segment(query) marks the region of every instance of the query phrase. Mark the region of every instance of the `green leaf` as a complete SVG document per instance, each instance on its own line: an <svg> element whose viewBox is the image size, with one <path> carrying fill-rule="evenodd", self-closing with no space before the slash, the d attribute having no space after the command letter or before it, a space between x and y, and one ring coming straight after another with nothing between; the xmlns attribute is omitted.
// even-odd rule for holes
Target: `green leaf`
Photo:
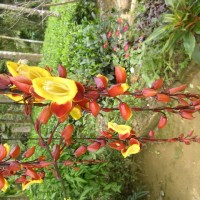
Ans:
<svg viewBox="0 0 200 200"><path fill-rule="evenodd" d="M175 6L175 1L173 0L165 0L165 4L168 6L171 6L173 9Z"/></svg>
<svg viewBox="0 0 200 200"><path fill-rule="evenodd" d="M168 25L164 25L162 26L161 26L154 30L152 34L149 36L145 42L147 43L152 41L153 40L159 40L165 37L169 34L170 31L171 33L170 27L172 26Z"/></svg>
<svg viewBox="0 0 200 200"><path fill-rule="evenodd" d="M182 34L183 33L179 31L175 31L177 32L172 33L169 38L166 42L162 50L163 52L167 52L171 50L174 46L175 44L178 40L179 39L181 38Z"/></svg>
<svg viewBox="0 0 200 200"><path fill-rule="evenodd" d="M194 49L194 50L192 54L192 59L198 64L200 64L200 50L197 44L197 42Z"/></svg>
<svg viewBox="0 0 200 200"><path fill-rule="evenodd" d="M189 32L185 34L183 38L183 42L186 53L189 55L190 59L194 50L196 41L194 35L190 32Z"/></svg>
<svg viewBox="0 0 200 200"><path fill-rule="evenodd" d="M200 22L198 22L195 26L194 31L196 34L200 34Z"/></svg>

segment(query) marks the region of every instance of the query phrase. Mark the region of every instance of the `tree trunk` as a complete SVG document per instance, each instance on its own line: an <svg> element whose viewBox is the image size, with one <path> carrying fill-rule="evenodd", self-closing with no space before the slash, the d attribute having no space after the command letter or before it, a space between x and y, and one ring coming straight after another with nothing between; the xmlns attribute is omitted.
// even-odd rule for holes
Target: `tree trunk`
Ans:
<svg viewBox="0 0 200 200"><path fill-rule="evenodd" d="M0 58L9 59L15 60L17 61L21 59L26 59L30 61L40 62L39 61L41 60L42 56L42 54L36 54L28 53L16 52L4 51L0 51Z"/></svg>
<svg viewBox="0 0 200 200"><path fill-rule="evenodd" d="M11 37L2 35L0 35L0 38L5 39L17 41L19 41L31 43L36 43L43 44L43 41L33 40L27 39L23 39L15 37Z"/></svg>
<svg viewBox="0 0 200 200"><path fill-rule="evenodd" d="M48 16L59 17L59 14L55 12L53 12L46 10L40 10L32 8L28 8L21 6L12 5L6 4L0 4L0 9L7 10L16 11L23 14L35 15L44 16Z"/></svg>

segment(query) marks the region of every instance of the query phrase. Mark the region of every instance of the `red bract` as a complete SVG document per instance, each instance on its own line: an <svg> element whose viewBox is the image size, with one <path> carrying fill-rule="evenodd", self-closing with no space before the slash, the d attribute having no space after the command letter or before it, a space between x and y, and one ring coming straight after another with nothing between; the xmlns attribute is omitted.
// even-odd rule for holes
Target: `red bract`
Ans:
<svg viewBox="0 0 200 200"><path fill-rule="evenodd" d="M9 168L10 171L17 171L21 169L21 168L20 164L16 161L14 161L10 163Z"/></svg>
<svg viewBox="0 0 200 200"><path fill-rule="evenodd" d="M101 134L105 137L109 139L112 138L112 134L106 131L101 131Z"/></svg>
<svg viewBox="0 0 200 200"><path fill-rule="evenodd" d="M60 64L58 66L58 71L59 77L66 78L67 76L67 71L65 67Z"/></svg>
<svg viewBox="0 0 200 200"><path fill-rule="evenodd" d="M166 103L170 102L171 100L169 96L164 94L157 94L156 97L158 101Z"/></svg>
<svg viewBox="0 0 200 200"><path fill-rule="evenodd" d="M109 146L114 149L119 150L120 150L124 149L126 145L122 142L120 141L113 141L109 143Z"/></svg>
<svg viewBox="0 0 200 200"><path fill-rule="evenodd" d="M72 107L72 102L70 101L68 102L67 102L64 104L57 104L56 102L52 102L50 106L50 108L51 112L59 118L65 115L70 112L73 106Z"/></svg>
<svg viewBox="0 0 200 200"><path fill-rule="evenodd" d="M10 77L10 79L13 84L14 85L21 91L28 94L30 93L30 89L32 85L32 81L29 79L22 76L18 76L16 77Z"/></svg>
<svg viewBox="0 0 200 200"><path fill-rule="evenodd" d="M66 140L70 139L74 131L74 126L72 124L68 124L70 125L67 125L64 129L61 134L62 137Z"/></svg>
<svg viewBox="0 0 200 200"><path fill-rule="evenodd" d="M32 147L25 152L23 153L25 154L23 154L25 158L29 158L34 154L36 147L37 146L34 146Z"/></svg>
<svg viewBox="0 0 200 200"><path fill-rule="evenodd" d="M57 145L54 145L52 153L52 155L55 161L57 161L59 159L60 155L60 145L56 144Z"/></svg>
<svg viewBox="0 0 200 200"><path fill-rule="evenodd" d="M181 117L187 119L192 120L194 117L192 112L181 111L180 113Z"/></svg>
<svg viewBox="0 0 200 200"><path fill-rule="evenodd" d="M0 89L6 89L11 83L11 82L8 76L6 75L0 74Z"/></svg>
<svg viewBox="0 0 200 200"><path fill-rule="evenodd" d="M5 147L1 144L0 147L0 161L2 161L7 155L7 151Z"/></svg>
<svg viewBox="0 0 200 200"><path fill-rule="evenodd" d="M186 89L187 85L188 84L186 84L173 88L169 89L169 93L172 94L176 94L174 93L180 92Z"/></svg>
<svg viewBox="0 0 200 200"><path fill-rule="evenodd" d="M128 120L132 117L132 112L131 108L125 103L123 102L119 104L119 107L120 113L123 119L127 121Z"/></svg>
<svg viewBox="0 0 200 200"><path fill-rule="evenodd" d="M94 117L98 117L97 116L100 110L100 106L99 105L96 101L97 100L93 100L89 102L89 108L91 112Z"/></svg>
<svg viewBox="0 0 200 200"><path fill-rule="evenodd" d="M189 106L190 104L186 101L183 99L179 99L179 103L184 106Z"/></svg>
<svg viewBox="0 0 200 200"><path fill-rule="evenodd" d="M87 147L87 150L91 152L95 152L99 150L101 146L99 142L95 142L91 144Z"/></svg>
<svg viewBox="0 0 200 200"><path fill-rule="evenodd" d="M163 114L160 118L158 125L158 128L164 128L167 122L167 120L166 116L163 116Z"/></svg>
<svg viewBox="0 0 200 200"><path fill-rule="evenodd" d="M100 96L98 91L89 91L85 94L85 98L94 99L95 100L99 98L99 96ZM79 102L78 101L78 103L79 103Z"/></svg>
<svg viewBox="0 0 200 200"><path fill-rule="evenodd" d="M64 116L58 118L59 123L62 123L66 121L69 115L67 112Z"/></svg>
<svg viewBox="0 0 200 200"><path fill-rule="evenodd" d="M4 177L0 174L0 190L4 187L5 183L5 181Z"/></svg>
<svg viewBox="0 0 200 200"><path fill-rule="evenodd" d="M125 70L126 69L120 66L115 66L115 74L116 82L119 83L125 83L126 81L127 75Z"/></svg>
<svg viewBox="0 0 200 200"><path fill-rule="evenodd" d="M142 93L144 97L150 97L155 96L158 92L158 91L150 88L146 88L142 90Z"/></svg>
<svg viewBox="0 0 200 200"><path fill-rule="evenodd" d="M124 140L130 137L130 133L125 133L127 134L119 134L118 136L120 140Z"/></svg>
<svg viewBox="0 0 200 200"><path fill-rule="evenodd" d="M86 150L87 152L87 147L85 146L81 146L74 152L74 156L77 157L81 156L81 155L85 154Z"/></svg>
<svg viewBox="0 0 200 200"><path fill-rule="evenodd" d="M16 179L15 182L18 183L23 183L27 181L26 178L26 177L27 176L23 175L22 176Z"/></svg>
<svg viewBox="0 0 200 200"><path fill-rule="evenodd" d="M137 139L133 138L131 138L129 142L130 144L131 145L136 144L140 145L140 143Z"/></svg>
<svg viewBox="0 0 200 200"><path fill-rule="evenodd" d="M84 97L85 88L84 87L81 83L77 82L75 82L77 87L78 91L76 95L73 100L73 101L77 102L81 101Z"/></svg>
<svg viewBox="0 0 200 200"><path fill-rule="evenodd" d="M45 106L47 107L44 107L38 118L38 121L42 124L47 124L48 120L51 118L52 114L51 109L49 105Z"/></svg>
<svg viewBox="0 0 200 200"><path fill-rule="evenodd" d="M98 89L106 89L108 85L108 80L105 76L101 75L98 75L98 76L94 78L95 83Z"/></svg>
<svg viewBox="0 0 200 200"><path fill-rule="evenodd" d="M18 145L16 146L10 151L9 156L14 159L20 155L20 147Z"/></svg>
<svg viewBox="0 0 200 200"><path fill-rule="evenodd" d="M109 96L113 97L117 97L116 96L124 94L127 90L128 88L127 84L115 84L117 85L112 85L108 90L108 92Z"/></svg>
<svg viewBox="0 0 200 200"><path fill-rule="evenodd" d="M151 88L156 90L159 89L163 86L163 78L162 80L161 78L153 82L151 87L153 87Z"/></svg>
<svg viewBox="0 0 200 200"><path fill-rule="evenodd" d="M37 180L38 179L40 178L36 172L32 169L27 169L26 171L26 175L32 178Z"/></svg>

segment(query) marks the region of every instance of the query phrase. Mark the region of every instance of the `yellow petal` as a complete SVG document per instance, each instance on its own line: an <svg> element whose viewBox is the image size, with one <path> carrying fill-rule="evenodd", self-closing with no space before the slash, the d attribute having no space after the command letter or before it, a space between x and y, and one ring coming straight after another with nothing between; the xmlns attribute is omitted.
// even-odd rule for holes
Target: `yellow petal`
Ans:
<svg viewBox="0 0 200 200"><path fill-rule="evenodd" d="M30 79L31 80L36 79L34 78L46 77L50 77L51 75L48 71L42 68L38 67L31 67L30 65L30 67L26 65L21 65L23 66L19 66L17 70L20 75Z"/></svg>
<svg viewBox="0 0 200 200"><path fill-rule="evenodd" d="M4 192L6 192L7 188L8 190L9 185L6 179L4 179L5 183L2 189L0 189Z"/></svg>
<svg viewBox="0 0 200 200"><path fill-rule="evenodd" d="M23 65L25 64L20 64L12 62L8 61L10 62L7 62L7 66L8 70L12 75L14 77L19 76L23 76L32 80L36 78L43 77L48 77L52 75L46 70L42 68L33 66Z"/></svg>
<svg viewBox="0 0 200 200"><path fill-rule="evenodd" d="M29 188L32 184L36 184L37 182L39 184L43 182L43 179L38 179L40 180L34 180L30 181L27 183L26 184L22 183L22 189L24 192L24 190Z"/></svg>
<svg viewBox="0 0 200 200"><path fill-rule="evenodd" d="M8 155L10 151L10 147L6 142L3 146L6 148L7 154Z"/></svg>
<svg viewBox="0 0 200 200"><path fill-rule="evenodd" d="M20 65L18 63L14 63L14 62L9 61L7 62L6 63L9 73L14 77L17 76L19 76L19 72L18 74L17 70Z"/></svg>
<svg viewBox="0 0 200 200"><path fill-rule="evenodd" d="M77 120L81 118L82 116L81 108L77 105L78 106L76 106L71 110L70 115L71 115L73 119Z"/></svg>
<svg viewBox="0 0 200 200"><path fill-rule="evenodd" d="M136 154L140 152L140 145L138 144L134 144L130 146L129 146L127 150L125 152L122 150L121 152L124 158L125 158L133 154Z"/></svg>
<svg viewBox="0 0 200 200"><path fill-rule="evenodd" d="M122 87L124 92L128 90L130 86L128 84L124 83L120 85L122 86L120 87Z"/></svg>
<svg viewBox="0 0 200 200"><path fill-rule="evenodd" d="M12 94L8 94L4 95L15 101L18 103L23 103L23 96L22 95Z"/></svg>
<svg viewBox="0 0 200 200"><path fill-rule="evenodd" d="M76 94L78 90L77 89L77 85L76 87L75 81L72 80L59 77L40 77L42 78L37 78L33 80L33 87L35 92L40 96L46 99L46 100L50 100L59 104L63 104L67 102L68 101L72 101Z"/></svg>
<svg viewBox="0 0 200 200"><path fill-rule="evenodd" d="M108 123L108 128L112 129L113 130L119 134L125 134L130 133L130 132L132 128L130 126L126 125L119 125L115 123L109 122Z"/></svg>

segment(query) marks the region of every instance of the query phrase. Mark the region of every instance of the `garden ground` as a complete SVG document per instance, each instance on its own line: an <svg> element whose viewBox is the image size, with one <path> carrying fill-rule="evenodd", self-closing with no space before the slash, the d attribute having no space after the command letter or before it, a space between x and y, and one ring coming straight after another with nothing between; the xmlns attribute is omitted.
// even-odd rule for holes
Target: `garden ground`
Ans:
<svg viewBox="0 0 200 200"><path fill-rule="evenodd" d="M148 199L151 200L200 200L200 187L199 183L200 175L199 173L200 169L200 158L199 154L200 150L200 146L197 142L190 145L186 145L182 143L167 143L165 144L148 144L145 149L144 147L141 153L137 155L137 160L140 167L141 172L140 178L143 184L146 185L150 193ZM170 116L168 122L167 126L162 130L155 129L156 137L161 138L176 137L182 133L187 134L189 131L194 130L194 135L200 135L200 116L198 113L193 120L189 120L181 119L180 116ZM198 87L200 84L200 70L197 70L198 66L195 66L196 70L199 72L195 74L189 85L188 90L194 92L199 93Z"/></svg>

